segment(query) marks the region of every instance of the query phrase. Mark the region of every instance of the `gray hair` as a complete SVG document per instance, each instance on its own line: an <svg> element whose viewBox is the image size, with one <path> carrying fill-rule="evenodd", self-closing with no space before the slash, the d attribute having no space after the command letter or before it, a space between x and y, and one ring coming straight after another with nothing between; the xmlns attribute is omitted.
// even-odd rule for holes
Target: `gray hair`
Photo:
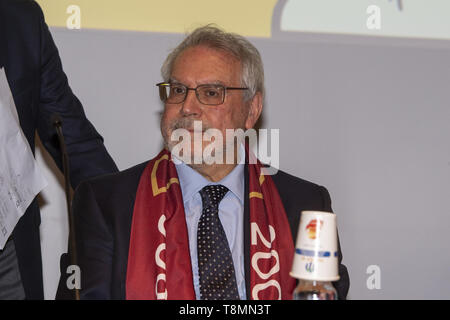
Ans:
<svg viewBox="0 0 450 320"><path fill-rule="evenodd" d="M161 74L165 82L169 81L171 76L173 65L177 57L186 49L192 47L202 45L218 50L222 50L231 54L241 62L242 69L241 72L241 85L249 88L244 95L244 100L250 100L257 92L261 92L263 99L265 94L264 83L264 72L262 60L258 51L248 40L241 36L233 33L228 33L212 25L207 25L196 29L185 38L167 57L161 69Z"/></svg>

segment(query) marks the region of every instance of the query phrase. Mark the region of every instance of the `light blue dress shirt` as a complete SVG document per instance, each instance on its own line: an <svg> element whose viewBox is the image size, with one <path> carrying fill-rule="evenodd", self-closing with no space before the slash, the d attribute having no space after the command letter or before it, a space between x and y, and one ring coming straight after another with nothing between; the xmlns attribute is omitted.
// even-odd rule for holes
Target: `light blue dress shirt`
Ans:
<svg viewBox="0 0 450 320"><path fill-rule="evenodd" d="M190 253L193 277L193 281L196 298L200 300L197 248L197 236L198 222L202 213L202 200L199 191L204 187L208 185L219 184L226 186L229 190L219 205L219 218L223 226L232 255L239 295L241 300L246 300L244 259L243 236L244 192L245 192L244 165L238 164L228 175L218 182L211 182L183 162L179 161L174 161L181 187L184 205L186 222L188 231ZM245 154L244 148L240 148L239 152L241 157Z"/></svg>

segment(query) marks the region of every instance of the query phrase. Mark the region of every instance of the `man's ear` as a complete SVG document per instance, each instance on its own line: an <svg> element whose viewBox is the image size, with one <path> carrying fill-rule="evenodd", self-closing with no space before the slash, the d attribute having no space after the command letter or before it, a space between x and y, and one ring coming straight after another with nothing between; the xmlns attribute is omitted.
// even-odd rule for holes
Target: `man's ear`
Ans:
<svg viewBox="0 0 450 320"><path fill-rule="evenodd" d="M257 92L250 102L249 108L249 112L245 124L245 128L248 129L253 128L256 123L258 120L261 114L263 105L263 100L261 92Z"/></svg>

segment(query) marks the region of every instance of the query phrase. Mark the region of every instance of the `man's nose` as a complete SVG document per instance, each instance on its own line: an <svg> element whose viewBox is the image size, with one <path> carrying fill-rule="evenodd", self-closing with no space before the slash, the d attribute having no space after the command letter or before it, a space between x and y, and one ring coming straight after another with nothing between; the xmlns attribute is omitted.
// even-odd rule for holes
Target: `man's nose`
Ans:
<svg viewBox="0 0 450 320"><path fill-rule="evenodd" d="M186 100L182 103L182 107L181 112L185 115L200 115L201 113L201 103L198 101L195 90L187 90Z"/></svg>

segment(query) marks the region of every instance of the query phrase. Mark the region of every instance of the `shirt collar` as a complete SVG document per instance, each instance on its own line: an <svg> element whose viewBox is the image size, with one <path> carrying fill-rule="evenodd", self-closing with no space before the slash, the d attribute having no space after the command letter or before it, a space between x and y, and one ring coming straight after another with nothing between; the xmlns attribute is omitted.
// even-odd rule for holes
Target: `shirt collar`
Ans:
<svg viewBox="0 0 450 320"><path fill-rule="evenodd" d="M211 182L189 166L185 162L174 160L183 196L183 203L189 200L204 187L208 185L219 184L223 185L229 189L240 201L242 205L244 202L244 190L245 186L244 173L244 166L243 162L239 162L231 172L221 180L217 182ZM245 149L242 144L239 150L239 155L240 159L245 159Z"/></svg>

